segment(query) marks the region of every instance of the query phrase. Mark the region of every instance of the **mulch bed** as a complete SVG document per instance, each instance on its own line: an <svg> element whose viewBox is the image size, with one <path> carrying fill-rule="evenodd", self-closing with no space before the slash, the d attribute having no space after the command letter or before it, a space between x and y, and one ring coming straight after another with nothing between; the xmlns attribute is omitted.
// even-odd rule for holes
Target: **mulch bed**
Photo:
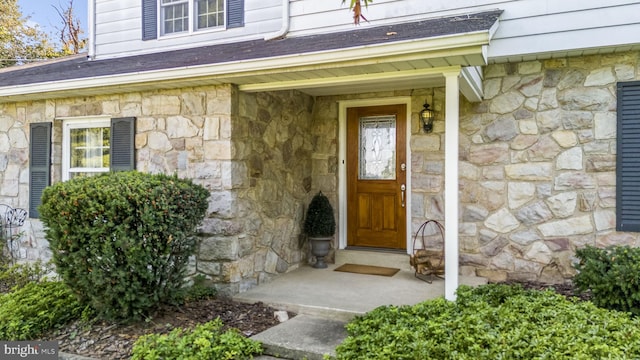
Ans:
<svg viewBox="0 0 640 360"><path fill-rule="evenodd" d="M556 284L546 284L537 282L525 281L509 281L501 283L505 284L517 284L521 285L524 289L541 290L551 290L568 298L577 298L583 301L587 301L591 299L591 296L589 292L581 293L577 291L572 283Z"/></svg>
<svg viewBox="0 0 640 360"><path fill-rule="evenodd" d="M273 315L276 310L261 303L248 304L237 302L227 298L216 298L191 302L179 307L165 307L147 320L128 325L122 325L104 322L99 322L89 325L77 321L63 328L44 335L41 340L59 341L59 351L99 359L127 359L131 357L131 352L134 342L142 335L154 333L165 334L176 328L190 329L199 324L207 322L219 317L226 328L235 328L248 337L252 336L278 324L278 319Z"/></svg>

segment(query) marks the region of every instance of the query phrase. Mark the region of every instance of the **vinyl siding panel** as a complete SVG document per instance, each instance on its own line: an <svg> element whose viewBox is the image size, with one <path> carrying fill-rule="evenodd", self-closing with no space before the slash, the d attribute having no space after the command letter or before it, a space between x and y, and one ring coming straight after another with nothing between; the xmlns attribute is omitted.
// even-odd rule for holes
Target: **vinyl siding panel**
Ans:
<svg viewBox="0 0 640 360"><path fill-rule="evenodd" d="M521 61L529 54L558 52L589 48L615 46L638 43L638 30L640 26L640 2L628 0L515 0L492 1L470 0L441 0L435 1L413 0L376 0L367 8L363 8L363 14L370 22L361 21L359 28L383 25L393 22L405 22L419 20L425 18L446 16L495 9L504 10L498 29L488 50L489 59L504 61L508 60ZM332 31L355 29L347 4L340 6L330 2L303 0L293 0L291 4L292 8L291 36L299 36Z"/></svg>
<svg viewBox="0 0 640 360"><path fill-rule="evenodd" d="M545 2L547 6L537 8L535 0L527 0L519 2L506 10L489 49L489 57L498 60L520 61L525 60L524 56L535 53L542 54L580 49L599 48L638 43L638 32L640 28L640 3L629 1L605 1L595 1L591 0L579 1ZM544 8L549 12L543 12Z"/></svg>
<svg viewBox="0 0 640 360"><path fill-rule="evenodd" d="M488 51L490 61L520 61L529 59L532 54L540 54L577 51L597 47L617 46L638 43L637 33L640 28L640 2L628 0L503 0L497 1L473 0L377 0L362 10L368 22L363 20L358 27L354 26L347 4L342 5L340 1L291 0L290 36L300 36L365 28L393 23L415 21L422 19L498 9L504 10L500 23ZM242 27L163 37L149 41L142 41L141 1L129 2L114 0L97 0L96 53L98 58L122 56L200 46L224 42L258 39L281 28L282 0L245 0L245 25Z"/></svg>
<svg viewBox="0 0 640 360"><path fill-rule="evenodd" d="M244 26L226 29L215 29L195 32L190 34L179 34L164 37L160 36L155 40L142 41L142 1L96 0L96 35L95 46L97 59L101 59L146 53L209 45L223 42L238 41L260 38L269 33L279 30L282 24L282 0L245 0L244 9L245 9Z"/></svg>

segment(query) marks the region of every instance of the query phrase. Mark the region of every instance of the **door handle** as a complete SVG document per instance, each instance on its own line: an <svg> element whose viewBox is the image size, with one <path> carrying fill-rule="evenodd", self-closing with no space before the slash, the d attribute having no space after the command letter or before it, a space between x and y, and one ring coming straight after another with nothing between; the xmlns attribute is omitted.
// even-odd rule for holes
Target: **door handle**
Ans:
<svg viewBox="0 0 640 360"><path fill-rule="evenodd" d="M400 188L401 190L401 207L405 208L405 192L406 188L405 184L402 184Z"/></svg>

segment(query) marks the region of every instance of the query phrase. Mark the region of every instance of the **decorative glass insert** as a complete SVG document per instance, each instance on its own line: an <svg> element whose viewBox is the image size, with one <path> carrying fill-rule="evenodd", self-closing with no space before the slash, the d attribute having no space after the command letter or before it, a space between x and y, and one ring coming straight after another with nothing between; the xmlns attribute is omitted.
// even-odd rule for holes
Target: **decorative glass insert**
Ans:
<svg viewBox="0 0 640 360"><path fill-rule="evenodd" d="M220 26L224 26L224 0L196 0L196 12L197 16L196 27L197 30Z"/></svg>
<svg viewBox="0 0 640 360"><path fill-rule="evenodd" d="M359 162L359 179L364 180L396 180L396 119L395 115L388 115L386 116L377 116L363 117L359 119L359 147L360 151Z"/></svg>
<svg viewBox="0 0 640 360"><path fill-rule="evenodd" d="M84 176L101 172L105 172L109 170L110 156L110 127L94 127L92 128L75 128L69 130L70 140L70 151L69 178L73 178L79 176Z"/></svg>

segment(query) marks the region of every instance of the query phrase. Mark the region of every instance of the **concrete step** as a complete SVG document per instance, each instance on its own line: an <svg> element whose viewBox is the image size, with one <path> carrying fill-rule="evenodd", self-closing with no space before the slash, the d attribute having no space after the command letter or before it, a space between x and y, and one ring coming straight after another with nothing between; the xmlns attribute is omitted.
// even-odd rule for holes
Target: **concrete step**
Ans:
<svg viewBox="0 0 640 360"><path fill-rule="evenodd" d="M376 250L358 250L344 249L342 250L337 250L335 256L335 261L336 265L340 265L348 263L355 264L368 265L397 268L404 271L413 271L409 263L409 254L394 251Z"/></svg>
<svg viewBox="0 0 640 360"><path fill-rule="evenodd" d="M272 356L277 358L292 359L322 360L325 355L335 356L335 348L345 339L347 335L345 327L346 322L335 320L304 315L298 315L279 325L269 329L252 337L252 339L262 342L265 356Z"/></svg>

